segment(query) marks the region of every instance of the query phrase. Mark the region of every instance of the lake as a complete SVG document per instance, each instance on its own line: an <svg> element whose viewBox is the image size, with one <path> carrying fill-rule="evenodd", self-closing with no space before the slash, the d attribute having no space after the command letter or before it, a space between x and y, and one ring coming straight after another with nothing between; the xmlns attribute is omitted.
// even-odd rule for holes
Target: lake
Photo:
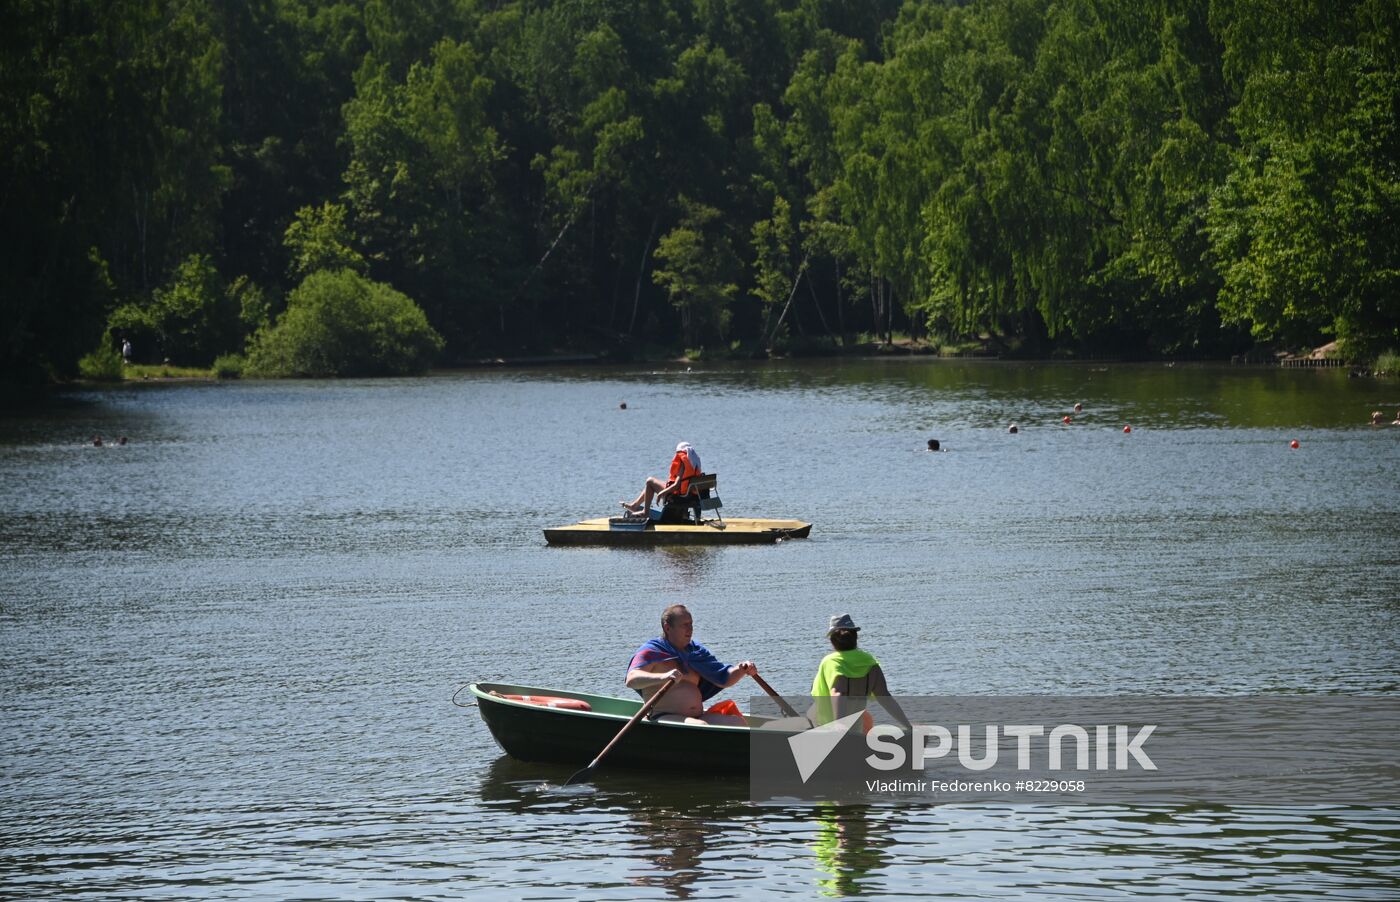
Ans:
<svg viewBox="0 0 1400 902"><path fill-rule="evenodd" d="M70 390L45 407L0 418L0 894L26 898L715 898L936 895L945 898L1396 898L1400 886L1400 808L1301 808L1273 798L1252 806L1092 806L762 807L747 803L745 781L612 771L580 790L557 787L572 769L519 763L502 757L475 709L454 707L452 693L469 680L497 680L622 695L625 664L671 602L689 605L701 640L726 661L752 657L776 689L799 695L810 685L831 613L852 612L898 693L933 695L1356 693L1400 697L1400 427L1367 427L1371 410L1400 410L1400 383L1325 372L1215 366L1048 364L892 359L446 372L415 380L156 384ZM546 547L541 528L609 514L665 468L678 440L694 442L732 517L791 517L815 523L811 538L758 547L631 550ZM91 435L130 436L127 446L91 447Z"/></svg>

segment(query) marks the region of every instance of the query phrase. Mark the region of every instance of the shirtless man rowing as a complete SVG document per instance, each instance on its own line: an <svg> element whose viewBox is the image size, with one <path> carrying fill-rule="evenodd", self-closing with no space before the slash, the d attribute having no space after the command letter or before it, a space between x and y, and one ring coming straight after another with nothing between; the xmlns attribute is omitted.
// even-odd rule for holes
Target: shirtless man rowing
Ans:
<svg viewBox="0 0 1400 902"><path fill-rule="evenodd" d="M626 685L648 699L673 675L679 680L661 699L654 710L659 712L658 720L675 722L744 725L742 718L724 714L704 713L704 702L723 689L734 685L746 676L756 676L759 672L752 660L733 665L722 664L703 646L692 641L693 617L684 605L676 604L667 608L662 614L662 637L645 642L634 654L629 664Z"/></svg>

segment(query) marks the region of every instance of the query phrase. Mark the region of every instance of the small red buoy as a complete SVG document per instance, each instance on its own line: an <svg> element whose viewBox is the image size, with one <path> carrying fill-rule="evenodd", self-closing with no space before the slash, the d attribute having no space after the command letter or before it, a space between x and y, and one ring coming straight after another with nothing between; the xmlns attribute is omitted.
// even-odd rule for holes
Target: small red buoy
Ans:
<svg viewBox="0 0 1400 902"><path fill-rule="evenodd" d="M1132 432L1131 425L1125 425L1122 430L1124 434L1128 434Z"/></svg>
<svg viewBox="0 0 1400 902"><path fill-rule="evenodd" d="M1290 448L1295 449L1299 449L1299 442L1295 439L1290 442Z"/></svg>
<svg viewBox="0 0 1400 902"><path fill-rule="evenodd" d="M1065 415L1062 419L1062 423L1067 424L1071 424L1071 416Z"/></svg>

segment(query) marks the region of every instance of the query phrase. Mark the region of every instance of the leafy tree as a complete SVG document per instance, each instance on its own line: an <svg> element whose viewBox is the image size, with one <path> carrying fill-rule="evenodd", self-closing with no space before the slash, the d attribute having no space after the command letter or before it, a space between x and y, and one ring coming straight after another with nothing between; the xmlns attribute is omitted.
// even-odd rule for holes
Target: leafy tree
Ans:
<svg viewBox="0 0 1400 902"><path fill-rule="evenodd" d="M346 223L347 212L345 206L328 202L318 207L304 207L297 211L296 218L288 228L284 240L291 257L289 272L296 279L301 279L313 272L324 269L347 269L363 275L366 271L366 262L361 254L352 247L353 238Z"/></svg>
<svg viewBox="0 0 1400 902"><path fill-rule="evenodd" d="M779 316L800 331L994 333L1023 339L1030 350L1221 354L1251 340L1301 345L1333 334L1359 352L1400 343L1400 176L1400 7L1392 0L1165 0L979 0L955 3L890 0L498 0L245 0L11 0L0 10L0 371L66 376L111 323L137 337L138 352L204 361L271 327L290 286L340 272L401 287L418 302L452 357L576 345L620 347L639 332L667 343L768 339Z"/></svg>
<svg viewBox="0 0 1400 902"><path fill-rule="evenodd" d="M1250 0L1218 4L1215 24L1225 35L1225 68L1241 95L1230 117L1242 138L1223 189L1212 200L1209 220L1212 246L1225 278L1218 302L1225 319L1248 324L1257 337L1297 345L1328 333L1344 339L1357 350L1373 352L1400 340L1400 216L1400 10L1385 2L1302 3L1266 12Z"/></svg>
<svg viewBox="0 0 1400 902"><path fill-rule="evenodd" d="M688 347L696 347L707 341L724 339L732 316L730 305L738 286L731 281L736 261L726 239L718 235L714 227L719 210L681 198L685 214L680 224L660 239L656 251L658 265L653 276L655 283L665 289L670 302L680 313L684 339Z"/></svg>
<svg viewBox="0 0 1400 902"><path fill-rule="evenodd" d="M231 304L237 311L244 335L249 336L269 323L273 314L273 304L263 289L246 276L240 276L230 283L226 292Z"/></svg>
<svg viewBox="0 0 1400 902"><path fill-rule="evenodd" d="M155 291L149 302L127 304L113 312L108 327L113 334L132 339L139 356L162 357L178 365L206 366L220 353L236 347L239 342L239 303L226 291L209 255L193 255L179 265L168 283Z"/></svg>
<svg viewBox="0 0 1400 902"><path fill-rule="evenodd" d="M425 300L427 314L457 344L467 344L478 325L488 293L482 286L483 250L491 247L490 220L480 212L492 198L493 167L501 152L497 132L486 122L484 102L492 87L472 46L446 38L433 46L430 60L411 65L404 83L394 83L388 69L367 60L355 98L346 107L347 130L354 152L345 176L356 234L363 240L373 267Z"/></svg>
<svg viewBox="0 0 1400 902"><path fill-rule="evenodd" d="M219 160L218 132L221 62L208 4L202 0L115 0L109 3L18 0L0 5L0 193L0 269L5 285L0 304L6 327L0 346L0 371L71 373L79 354L98 340L112 301L150 292L188 254L209 250L216 236L215 217L229 174Z"/></svg>
<svg viewBox="0 0 1400 902"><path fill-rule="evenodd" d="M354 91L353 75L370 48L364 24L364 4L339 0L236 0L214 0L214 27L222 46L222 110L220 134L223 161L230 169L230 184L221 201L219 256L222 271L249 273L260 283L281 292L286 271L282 237L296 210L340 193L348 154L344 145L342 108Z"/></svg>
<svg viewBox="0 0 1400 902"><path fill-rule="evenodd" d="M766 331L775 310L781 311L795 289L794 276L799 271L792 258L794 232L791 208L787 201L780 195L774 198L773 215L754 224L752 242L755 255L753 295L766 306L765 325Z"/></svg>

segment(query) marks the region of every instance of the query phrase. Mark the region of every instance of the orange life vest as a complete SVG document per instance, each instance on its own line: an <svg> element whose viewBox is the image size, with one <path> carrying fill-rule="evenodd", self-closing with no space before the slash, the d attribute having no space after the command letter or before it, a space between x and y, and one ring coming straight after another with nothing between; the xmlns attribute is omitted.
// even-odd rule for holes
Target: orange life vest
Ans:
<svg viewBox="0 0 1400 902"><path fill-rule="evenodd" d="M672 497L679 498L689 494L689 479L701 475L701 471L692 464L689 456L685 451L677 452L671 463L669 481L674 482L679 478L679 484L672 494Z"/></svg>

